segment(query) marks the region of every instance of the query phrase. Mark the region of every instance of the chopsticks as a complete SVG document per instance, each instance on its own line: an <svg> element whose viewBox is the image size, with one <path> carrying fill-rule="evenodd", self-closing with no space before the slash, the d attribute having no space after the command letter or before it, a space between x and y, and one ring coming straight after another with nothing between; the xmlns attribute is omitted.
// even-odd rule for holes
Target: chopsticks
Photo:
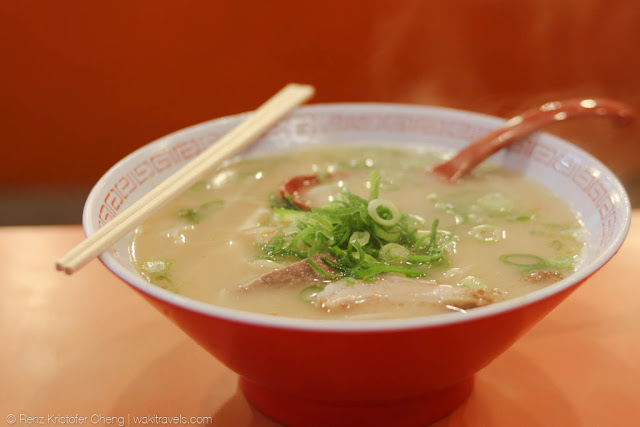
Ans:
<svg viewBox="0 0 640 427"><path fill-rule="evenodd" d="M132 230L165 203L190 187L223 161L241 150L259 137L284 116L313 95L315 89L310 85L289 84L263 104L247 119L234 128L198 156L109 222L71 250L56 262L56 269L70 275L106 250Z"/></svg>

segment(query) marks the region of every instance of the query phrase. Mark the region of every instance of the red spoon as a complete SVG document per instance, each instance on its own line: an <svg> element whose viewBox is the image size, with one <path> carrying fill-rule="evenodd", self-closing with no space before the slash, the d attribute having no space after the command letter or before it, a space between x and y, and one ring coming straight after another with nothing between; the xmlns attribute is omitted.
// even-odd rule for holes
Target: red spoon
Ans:
<svg viewBox="0 0 640 427"><path fill-rule="evenodd" d="M529 135L552 123L583 117L608 116L615 120L618 125L623 126L631 122L633 118L633 112L630 106L620 102L604 98L583 99L574 98L565 100L549 102L537 108L531 109L507 121L504 126L475 141L460 151L451 159L435 166L431 172L450 182L454 182L471 171L476 166L488 157L504 147ZM295 176L284 182L280 188L281 196L300 208L306 210L312 210L310 206L299 197L308 188L318 184L319 180L316 174Z"/></svg>

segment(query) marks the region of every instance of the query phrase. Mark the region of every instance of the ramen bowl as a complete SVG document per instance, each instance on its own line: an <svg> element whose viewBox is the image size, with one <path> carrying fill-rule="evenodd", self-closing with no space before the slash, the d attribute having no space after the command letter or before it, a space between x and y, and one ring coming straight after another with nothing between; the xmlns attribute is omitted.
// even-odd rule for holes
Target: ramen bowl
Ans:
<svg viewBox="0 0 640 427"><path fill-rule="evenodd" d="M537 133L495 154L489 161L518 171L555 192L576 211L588 230L583 258L575 273L542 289L517 298L470 310L423 317L381 320L311 320L250 313L207 304L167 291L148 282L137 272L129 257L130 236L122 239L99 257L108 269L135 290L211 354L239 376L241 388L250 402L266 415L286 425L402 425L425 425L447 415L463 402L471 391L474 374L495 359L611 258L620 247L629 229L631 206L622 184L602 163L574 145L546 133ZM418 145L454 151L505 123L499 118L443 108L384 104L332 104L300 107L240 155L246 157L330 145L368 144L373 145ZM247 116L239 115L205 122L162 137L122 159L99 180L86 201L83 219L85 234L90 235L187 163Z"/></svg>

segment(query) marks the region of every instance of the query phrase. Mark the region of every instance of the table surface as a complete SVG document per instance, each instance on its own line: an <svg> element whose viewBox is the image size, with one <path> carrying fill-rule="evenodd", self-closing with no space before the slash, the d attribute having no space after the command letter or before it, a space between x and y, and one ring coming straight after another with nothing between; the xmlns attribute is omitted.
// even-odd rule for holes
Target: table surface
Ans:
<svg viewBox="0 0 640 427"><path fill-rule="evenodd" d="M39 416L46 425L69 423L68 417L87 417L84 425L134 425L135 417L150 417L146 421L167 422L160 417L181 417L186 424L201 421L216 426L270 426L277 425L252 408L237 387L237 376L218 362L95 260L71 277L54 271L54 261L83 238L80 226L0 227L0 343L0 424L11 420L11 413L17 417L15 425L36 424ZM469 399L451 415L435 424L439 426L617 426L640 425L640 245L640 210L635 210L629 236L617 256L500 357L476 375L475 387Z"/></svg>

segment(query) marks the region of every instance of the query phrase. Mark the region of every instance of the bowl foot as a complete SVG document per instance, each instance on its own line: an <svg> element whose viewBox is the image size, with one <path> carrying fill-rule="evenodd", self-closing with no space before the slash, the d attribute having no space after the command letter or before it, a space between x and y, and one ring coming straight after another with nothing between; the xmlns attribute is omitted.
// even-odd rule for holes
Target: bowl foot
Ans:
<svg viewBox="0 0 640 427"><path fill-rule="evenodd" d="M375 426L425 426L447 415L458 407L468 396L472 389L473 377L449 388L432 392L412 398L375 404L354 402L331 402L310 400L262 387L244 378L240 378L240 386L248 400L261 412L270 418L289 427L300 426L308 427L317 426L354 426L358 425Z"/></svg>

